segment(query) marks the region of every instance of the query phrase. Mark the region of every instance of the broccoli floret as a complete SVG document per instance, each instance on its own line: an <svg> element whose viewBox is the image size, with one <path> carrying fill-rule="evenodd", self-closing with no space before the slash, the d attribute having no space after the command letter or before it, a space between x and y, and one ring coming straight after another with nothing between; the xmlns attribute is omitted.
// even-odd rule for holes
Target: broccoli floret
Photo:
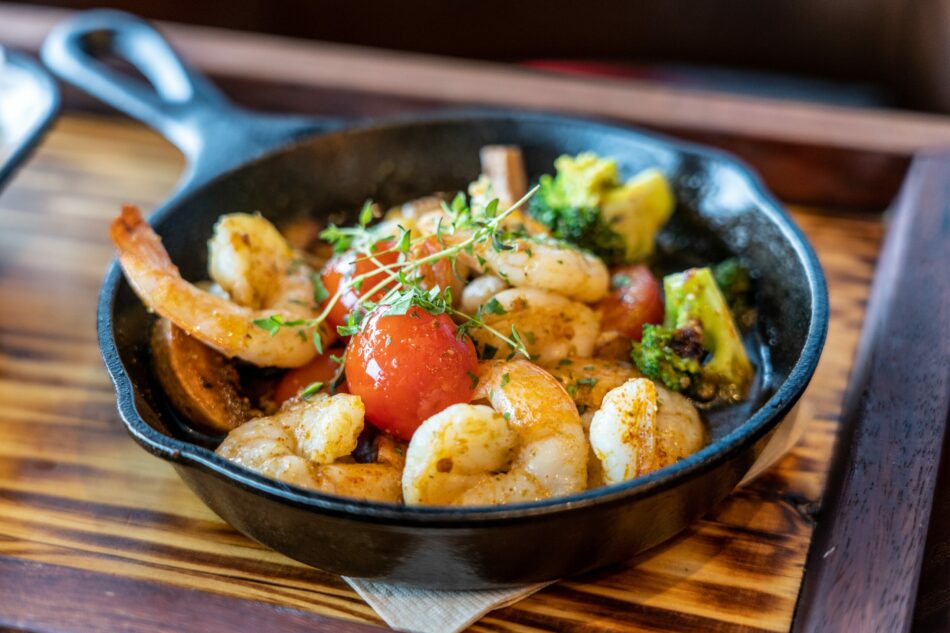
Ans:
<svg viewBox="0 0 950 633"><path fill-rule="evenodd" d="M644 374L663 383L673 390L686 392L699 399L708 400L715 398L731 401L742 400L754 375L754 371L728 305L709 268L698 268L666 276L664 282L666 306L663 326L645 327L642 341L633 345L632 358Z"/></svg>
<svg viewBox="0 0 950 633"><path fill-rule="evenodd" d="M611 264L642 260L652 253L656 233L672 212L673 206L672 194L662 173L651 169L624 183L620 182L616 161L602 158L588 152L575 156L561 156L555 162L557 176L542 176L539 182L540 188L529 204L529 214L550 228L554 236L589 250Z"/></svg>
<svg viewBox="0 0 950 633"><path fill-rule="evenodd" d="M712 270L714 278L728 304L737 323L743 330L748 329L755 320L755 310L751 298L751 278L748 271L738 258L729 258L714 266Z"/></svg>
<svg viewBox="0 0 950 633"><path fill-rule="evenodd" d="M632 355L634 361L644 374L662 382L669 387L677 391L688 390L695 382L701 368L700 361L705 354L705 350L702 346L702 336L701 329L692 327L672 329L659 325L644 324L641 342L634 344Z"/></svg>
<svg viewBox="0 0 950 633"><path fill-rule="evenodd" d="M557 175L553 178L547 174L539 179L540 188L529 204L529 214L549 227L554 237L567 241L592 252L610 264L623 262L626 247L623 237L608 226L598 205L603 193L618 184L616 162L598 158L593 153L584 153L576 157L562 156L555 161Z"/></svg>
<svg viewBox="0 0 950 633"><path fill-rule="evenodd" d="M538 193L534 196L529 204L529 213L536 219L550 228L552 236L572 243L595 254L610 265L624 261L625 244L622 236L613 230L606 224L599 208L595 206L572 206L564 203L564 194L550 176L542 176Z"/></svg>
<svg viewBox="0 0 950 633"><path fill-rule="evenodd" d="M712 271L716 282L730 306L738 298L749 291L751 286L749 274L747 270L741 263L738 258L733 257L725 260L713 267Z"/></svg>

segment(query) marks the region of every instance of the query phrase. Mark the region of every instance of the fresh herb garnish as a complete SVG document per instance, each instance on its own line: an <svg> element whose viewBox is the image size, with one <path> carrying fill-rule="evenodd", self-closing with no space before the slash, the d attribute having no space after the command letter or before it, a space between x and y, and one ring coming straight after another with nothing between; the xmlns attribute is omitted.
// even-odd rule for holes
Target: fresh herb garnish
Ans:
<svg viewBox="0 0 950 633"><path fill-rule="evenodd" d="M299 393L299 396L304 399L308 399L318 392L319 390L323 388L324 384L323 382L313 382L305 388Z"/></svg>
<svg viewBox="0 0 950 633"><path fill-rule="evenodd" d="M368 228L377 213L377 207L370 200L364 204L358 215L358 226L342 227L331 225L321 233L321 237L331 243L336 252L355 250L358 258L369 259L376 265L373 270L346 278L331 295L317 275L313 278L314 301L323 308L315 318L307 320L285 321L279 314L253 322L274 336L285 326L317 328L324 323L343 295L352 289L359 290L361 296L351 310L346 324L336 328L339 336L352 336L360 331L362 318L371 310L384 305L387 315L413 314L409 308L418 307L432 314L449 314L460 319L459 337L474 327L486 329L512 348L511 357L517 354L530 358L522 338L514 327L510 337L486 324L483 317L487 314L505 314L505 308L495 299L488 302L474 315L465 314L453 308L451 289L427 289L422 286L421 268L444 259L450 261L454 270L458 254L474 255L475 245L484 245L499 250L510 250L515 247L509 241L517 235L504 229L501 222L520 207L537 191L536 187L500 214L497 199L478 212L473 212L461 191L450 203L441 203L446 217L439 220L436 229L439 250L414 259L407 257L414 247L427 237L413 239L411 233L400 226L399 235L384 239ZM401 254L396 262L384 264L378 259L381 254L394 252ZM313 339L319 353L323 353L323 343L315 332ZM363 288L366 281L377 282L370 288ZM498 348L492 348L492 357ZM486 356L490 346L485 346Z"/></svg>

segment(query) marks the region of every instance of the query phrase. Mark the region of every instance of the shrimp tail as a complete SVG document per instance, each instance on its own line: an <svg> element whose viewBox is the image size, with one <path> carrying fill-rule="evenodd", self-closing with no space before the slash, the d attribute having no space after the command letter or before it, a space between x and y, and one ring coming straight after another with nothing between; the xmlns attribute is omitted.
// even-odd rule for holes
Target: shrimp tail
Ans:
<svg viewBox="0 0 950 633"><path fill-rule="evenodd" d="M130 259L134 258L149 268L155 270L164 270L178 275L178 270L171 260L160 239L135 205L124 204L118 217L113 220L110 229L110 236L112 241L118 249L120 260L125 268Z"/></svg>

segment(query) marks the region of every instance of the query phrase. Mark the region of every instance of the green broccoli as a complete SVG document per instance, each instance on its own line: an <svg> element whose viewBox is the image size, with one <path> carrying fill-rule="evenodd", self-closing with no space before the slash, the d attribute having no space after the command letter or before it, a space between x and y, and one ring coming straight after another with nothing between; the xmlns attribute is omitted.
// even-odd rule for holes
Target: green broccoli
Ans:
<svg viewBox="0 0 950 633"><path fill-rule="evenodd" d="M691 327L672 329L659 325L644 324L641 341L634 344L633 359L642 372L652 378L659 380L676 391L688 390L693 384L701 369L700 362L705 354L705 350L702 345L702 330L693 323Z"/></svg>
<svg viewBox="0 0 950 633"><path fill-rule="evenodd" d="M592 252L611 264L643 260L653 252L655 235L672 212L674 204L669 186L662 174L656 170L647 170L625 183L620 182L616 161L602 158L588 152L575 156L561 156L555 162L557 176L541 176L540 188L529 204L528 213L550 228L554 237L568 241Z"/></svg>
<svg viewBox="0 0 950 633"><path fill-rule="evenodd" d="M755 318L755 311L751 299L751 279L748 271L738 258L732 257L714 266L712 270L714 278L729 306L737 323L743 330L750 327Z"/></svg>
<svg viewBox="0 0 950 633"><path fill-rule="evenodd" d="M666 303L664 322L662 326L645 326L642 341L633 345L632 358L644 374L663 383L671 389L686 392L701 400L721 399L731 401L742 400L754 375L754 371L727 303L709 267L689 270L664 277Z"/></svg>
<svg viewBox="0 0 950 633"><path fill-rule="evenodd" d="M613 174L603 166L608 161L600 161L585 168L579 168L579 162L564 156L557 160L558 172L554 178L546 174L539 179L540 189L530 202L528 211L533 217L549 227L554 237L570 242L595 254L610 264L620 263L624 260L625 244L623 237L608 226L598 206L599 198L598 191L606 185L614 185L616 181L615 168Z"/></svg>

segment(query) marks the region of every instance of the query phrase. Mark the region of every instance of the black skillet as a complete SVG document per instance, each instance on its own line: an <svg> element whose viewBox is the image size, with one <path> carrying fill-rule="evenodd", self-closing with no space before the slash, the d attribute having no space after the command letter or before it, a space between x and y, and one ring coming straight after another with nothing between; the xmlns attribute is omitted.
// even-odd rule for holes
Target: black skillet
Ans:
<svg viewBox="0 0 950 633"><path fill-rule="evenodd" d="M302 490L257 475L224 460L184 435L150 372L147 345L150 316L113 264L106 276L99 301L98 332L104 360L116 386L119 412L133 438L151 453L171 462L190 488L223 519L252 538L298 560L336 573L445 589L489 588L558 578L626 559L675 535L729 494L770 443L792 425L795 405L813 374L825 337L828 306L820 264L803 236L747 167L719 152L597 122L526 112L448 112L368 122L268 116L243 110L227 102L205 79L183 64L152 27L127 14L100 11L81 14L58 27L46 42L42 57L61 77L157 129L182 150L190 165L176 193L150 219L187 279L206 277L206 240L221 213L259 210L279 224L306 213L317 217L358 208L367 197L388 205L437 191L460 190L479 173L478 149L488 143L520 144L531 179L551 170L556 156L588 150L617 158L625 177L653 165L671 178L678 202L677 212L661 237L661 250L687 252L697 261L714 261L731 252L739 255L758 275L759 332L749 341L760 372L750 404L708 413L712 441L706 448L668 468L624 484L531 504L462 509L422 508L360 502ZM101 63L106 55L123 58L147 76L155 90Z"/></svg>

